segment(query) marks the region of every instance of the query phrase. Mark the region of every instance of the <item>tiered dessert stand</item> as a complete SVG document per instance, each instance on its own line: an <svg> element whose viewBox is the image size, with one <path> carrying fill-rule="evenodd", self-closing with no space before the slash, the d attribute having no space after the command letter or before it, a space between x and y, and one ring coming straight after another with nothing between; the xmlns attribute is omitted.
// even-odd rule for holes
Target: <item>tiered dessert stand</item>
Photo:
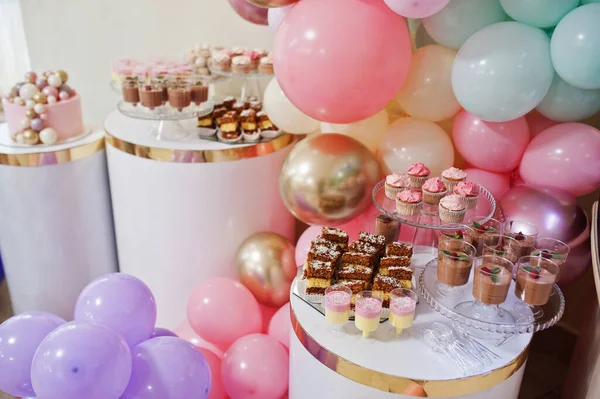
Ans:
<svg viewBox="0 0 600 399"><path fill-rule="evenodd" d="M229 71L223 71L215 68L209 60L208 65L210 72L214 75L242 81L241 92L239 97L243 99L252 96L256 97L262 102L263 90L260 84L261 80L269 80L275 75L258 71L251 71L247 74L243 73L237 73Z"/></svg>

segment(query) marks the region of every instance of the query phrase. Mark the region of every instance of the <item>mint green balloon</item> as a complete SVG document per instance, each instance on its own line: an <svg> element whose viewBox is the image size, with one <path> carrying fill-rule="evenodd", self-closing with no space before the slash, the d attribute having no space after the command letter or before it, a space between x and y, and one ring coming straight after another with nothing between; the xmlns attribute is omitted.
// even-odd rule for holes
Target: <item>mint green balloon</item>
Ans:
<svg viewBox="0 0 600 399"><path fill-rule="evenodd" d="M578 6L580 0L499 0L502 6L508 15L517 21L533 26L543 28L556 26L563 17Z"/></svg>
<svg viewBox="0 0 600 399"><path fill-rule="evenodd" d="M567 122L580 121L590 117L600 110L600 89L596 90L590 90L580 89L570 85L560 78L559 74L555 74L552 84L548 92L542 101L536 108L540 113L550 119L560 122Z"/></svg>
<svg viewBox="0 0 600 399"><path fill-rule="evenodd" d="M505 21L507 17L498 0L451 0L449 4L439 12L429 17L423 19L423 24L427 32L437 43L450 48L457 49L471 36L476 32L485 27L494 23Z"/></svg>
<svg viewBox="0 0 600 399"><path fill-rule="evenodd" d="M518 22L501 22L483 28L468 39L459 50L454 61L452 71L452 86L457 99L463 108L481 119L492 122L506 122L522 116L532 110L543 100L551 85L554 73L550 56L550 39L544 31Z"/></svg>
<svg viewBox="0 0 600 399"><path fill-rule="evenodd" d="M583 5L595 3L600 3L600 0L582 0L581 3Z"/></svg>
<svg viewBox="0 0 600 399"><path fill-rule="evenodd" d="M564 17L557 26L552 36L551 43L551 54L554 67L561 78L571 85L583 89L600 89L600 4L588 4L575 9Z"/></svg>

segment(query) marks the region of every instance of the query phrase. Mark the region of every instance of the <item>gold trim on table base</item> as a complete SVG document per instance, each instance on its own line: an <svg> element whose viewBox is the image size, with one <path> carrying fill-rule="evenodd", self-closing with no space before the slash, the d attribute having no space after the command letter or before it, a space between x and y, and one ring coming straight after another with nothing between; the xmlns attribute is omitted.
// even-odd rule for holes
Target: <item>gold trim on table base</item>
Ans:
<svg viewBox="0 0 600 399"><path fill-rule="evenodd" d="M131 155L158 161L186 163L210 163L234 161L255 158L276 152L297 141L293 135L285 134L267 142L242 147L238 146L220 150L183 150L153 147L136 144L124 141L107 132L106 139L107 143L118 149Z"/></svg>
<svg viewBox="0 0 600 399"><path fill-rule="evenodd" d="M378 372L362 367L343 358L331 352L316 342L303 328L298 321L292 308L290 308L290 312L293 330L304 348L318 361L336 373L353 381L381 391L413 396L404 392L410 385L417 384L423 388L429 398L448 398L466 395L487 390L505 381L519 370L528 359L529 346L507 365L484 374L460 379L428 381L409 379Z"/></svg>
<svg viewBox="0 0 600 399"><path fill-rule="evenodd" d="M104 149L105 147L105 140L103 137L93 142L66 149L62 150L36 153L22 154L12 154L0 153L0 165L19 166L29 166L31 167L60 164L79 160L90 156Z"/></svg>

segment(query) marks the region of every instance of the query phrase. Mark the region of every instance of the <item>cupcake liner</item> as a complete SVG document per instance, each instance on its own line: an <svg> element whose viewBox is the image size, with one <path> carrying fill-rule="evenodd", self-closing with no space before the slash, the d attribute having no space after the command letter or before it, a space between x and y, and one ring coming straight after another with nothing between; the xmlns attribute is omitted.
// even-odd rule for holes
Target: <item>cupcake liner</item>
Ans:
<svg viewBox="0 0 600 399"><path fill-rule="evenodd" d="M278 130L261 130L260 133L261 137L268 138L274 138L280 135L282 131Z"/></svg>
<svg viewBox="0 0 600 399"><path fill-rule="evenodd" d="M233 139L227 139L223 138L222 133L223 132L219 129L218 128L217 136L220 141L228 143L237 143L241 141L243 137L242 137L241 133L237 138Z"/></svg>
<svg viewBox="0 0 600 399"><path fill-rule="evenodd" d="M463 181L465 181L466 178L458 180L452 180L448 179L443 176L441 176L442 181L446 186L448 190L448 192L453 192L453 188L459 183Z"/></svg>
<svg viewBox="0 0 600 399"><path fill-rule="evenodd" d="M257 142L259 141L261 137L260 132L257 131L256 133L252 134L250 134L243 132L242 135L244 139L244 141L249 142Z"/></svg>
<svg viewBox="0 0 600 399"><path fill-rule="evenodd" d="M396 206L397 212L401 215L408 216L412 216L417 215L420 211L422 207L423 202L422 201L418 203L406 203L397 200L396 202Z"/></svg>
<svg viewBox="0 0 600 399"><path fill-rule="evenodd" d="M426 204L433 205L438 205L441 199L442 198L447 194L447 190L437 193L431 192L424 190L422 190L423 200Z"/></svg>
<svg viewBox="0 0 600 399"><path fill-rule="evenodd" d="M440 204L439 209L439 216L442 221L446 223L458 223L462 222L466 213L466 209L465 209L458 211L454 211L448 210L443 207Z"/></svg>
<svg viewBox="0 0 600 399"><path fill-rule="evenodd" d="M476 208L478 200L478 196L474 196L476 197L462 197L464 202L467 207L467 209L472 209Z"/></svg>
<svg viewBox="0 0 600 399"><path fill-rule="evenodd" d="M416 176L408 175L411 184L410 187L412 188L421 189L428 177L429 176Z"/></svg>
<svg viewBox="0 0 600 399"><path fill-rule="evenodd" d="M385 191L386 197L390 199L395 201L396 199L396 195L405 189L404 187L398 187L398 188L390 186L386 183L385 186Z"/></svg>

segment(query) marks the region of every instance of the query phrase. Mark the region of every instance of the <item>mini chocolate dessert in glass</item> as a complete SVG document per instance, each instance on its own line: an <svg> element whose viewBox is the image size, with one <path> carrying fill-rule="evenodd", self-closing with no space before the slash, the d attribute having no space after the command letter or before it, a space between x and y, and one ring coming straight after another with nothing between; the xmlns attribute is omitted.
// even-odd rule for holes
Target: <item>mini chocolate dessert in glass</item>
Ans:
<svg viewBox="0 0 600 399"><path fill-rule="evenodd" d="M514 238L518 243L520 250L519 252L520 256L525 256L530 255L533 250L538 234L538 228L531 223L515 220L508 220L504 225L504 234Z"/></svg>
<svg viewBox="0 0 600 399"><path fill-rule="evenodd" d="M196 74L189 78L190 83L191 95L191 101L198 105L208 100L208 87L204 85L203 80L203 76Z"/></svg>
<svg viewBox="0 0 600 399"><path fill-rule="evenodd" d="M519 259L516 277L515 296L520 299L524 303L515 305L515 311L527 318L538 318L543 315L543 311L541 307L549 301L551 295L559 273L559 268L557 264L550 259L546 259L539 256L524 256Z"/></svg>
<svg viewBox="0 0 600 399"><path fill-rule="evenodd" d="M437 277L439 281L437 285L438 293L443 296L458 296L462 295L463 291L460 287L468 283L474 256L476 252L475 248L470 244L463 240L453 239L449 239L439 243L439 248L437 266Z"/></svg>
<svg viewBox="0 0 600 399"><path fill-rule="evenodd" d="M559 274L556 281L560 281L560 274L565 263L566 263L570 249L568 245L561 241L556 239L543 237L545 238L538 238L536 242L534 250L531 254L533 256L540 256L546 259L551 259L559 268Z"/></svg>
<svg viewBox="0 0 600 399"><path fill-rule="evenodd" d="M139 89L139 95L141 104L151 110L161 106L163 103L163 88L161 83L153 79L149 81L140 82L138 87Z"/></svg>
<svg viewBox="0 0 600 399"><path fill-rule="evenodd" d="M447 240L459 240L464 241L470 244L474 244L471 240L472 234L471 230L473 229L470 226L458 224L454 228L441 231L439 237L439 244Z"/></svg>
<svg viewBox="0 0 600 399"><path fill-rule="evenodd" d="M483 216L476 216L469 219L469 225L472 228L466 232L470 238L470 242L476 247L478 256L482 255L483 248L483 244L486 234L498 234L502 233L502 223L495 219L491 218L487 221L483 223L479 223L486 218Z"/></svg>
<svg viewBox="0 0 600 399"><path fill-rule="evenodd" d="M386 216L387 215L380 214L375 220L375 234L384 236L386 241L386 245L397 241L399 236L401 227L400 222Z"/></svg>
<svg viewBox="0 0 600 399"><path fill-rule="evenodd" d="M135 76L128 76L122 79L122 93L124 101L131 104L136 105L140 102L140 98L139 94L138 83L139 79Z"/></svg>
<svg viewBox="0 0 600 399"><path fill-rule="evenodd" d="M188 79L178 78L174 78L168 82L168 100L171 107L176 108L180 112L191 104L191 94L190 83Z"/></svg>
<svg viewBox="0 0 600 399"><path fill-rule="evenodd" d="M516 240L508 236L501 234L497 234L483 233L483 246L482 255L487 255L494 256L505 259L516 265L516 263L520 256L520 247L516 241Z"/></svg>

